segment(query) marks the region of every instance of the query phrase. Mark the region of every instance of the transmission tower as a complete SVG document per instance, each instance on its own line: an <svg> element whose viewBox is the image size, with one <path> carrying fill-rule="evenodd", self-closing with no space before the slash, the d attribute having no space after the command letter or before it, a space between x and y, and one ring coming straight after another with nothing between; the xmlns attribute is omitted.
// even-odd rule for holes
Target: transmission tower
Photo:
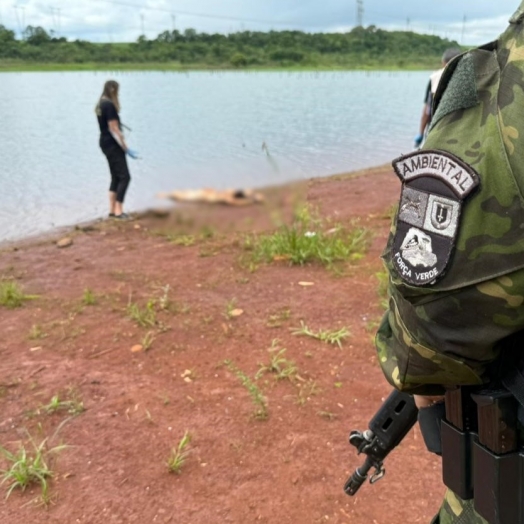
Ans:
<svg viewBox="0 0 524 524"><path fill-rule="evenodd" d="M467 21L466 15L464 15L463 20L462 28L461 39L461 43L463 46L464 42L465 29L466 23L466 19Z"/></svg>
<svg viewBox="0 0 524 524"><path fill-rule="evenodd" d="M61 9L60 8L56 8L51 6L50 8L51 12L53 27L56 34L58 36L60 32L61 27L60 13Z"/></svg>
<svg viewBox="0 0 524 524"><path fill-rule="evenodd" d="M13 7L15 11L16 18L21 38L23 38L24 31L25 27L25 7L16 5L13 6ZM21 17L19 11L19 9L21 12Z"/></svg>
<svg viewBox="0 0 524 524"><path fill-rule="evenodd" d="M364 11L363 0L356 0L357 6L357 26L362 28L363 24L363 17Z"/></svg>

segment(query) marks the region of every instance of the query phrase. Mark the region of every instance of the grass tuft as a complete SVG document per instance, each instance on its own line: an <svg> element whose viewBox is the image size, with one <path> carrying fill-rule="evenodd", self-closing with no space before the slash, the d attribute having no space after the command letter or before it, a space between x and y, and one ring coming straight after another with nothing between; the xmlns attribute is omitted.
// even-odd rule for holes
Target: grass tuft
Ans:
<svg viewBox="0 0 524 524"><path fill-rule="evenodd" d="M0 283L0 305L10 309L21 307L25 301L31 300L38 297L35 295L26 295L18 284L11 280L2 280Z"/></svg>
<svg viewBox="0 0 524 524"><path fill-rule="evenodd" d="M265 373L270 373L274 374L277 380L282 380L286 379L292 382L296 379L298 372L297 368L294 362L289 360L284 356L287 350L286 348L278 348L278 340L272 340L272 346L268 351L273 354L270 355L270 360L268 364L261 364L259 369L255 376L257 380Z"/></svg>
<svg viewBox="0 0 524 524"><path fill-rule="evenodd" d="M316 332L311 330L302 320L300 328L293 328L292 335L304 336L308 336L327 343L332 344L337 344L342 349L342 340L350 335L349 330L345 327L343 327L338 330L320 330Z"/></svg>
<svg viewBox="0 0 524 524"><path fill-rule="evenodd" d="M379 271L375 275L378 281L378 285L377 292L379 296L380 300L380 305L385 311L388 307L389 297L388 292L389 276L386 270Z"/></svg>
<svg viewBox="0 0 524 524"><path fill-rule="evenodd" d="M59 412L64 411L71 415L77 415L85 411L84 406L82 402L76 399L61 400L58 394L52 397L49 403L39 408L48 414L51 414Z"/></svg>
<svg viewBox="0 0 524 524"><path fill-rule="evenodd" d="M316 262L328 267L341 262L361 259L364 255L369 243L370 232L364 228L353 225L350 230L339 224L332 225L312 214L305 208L296 215L294 222L290 225L283 225L271 234L254 235L245 240L245 248L251 252L252 261L256 263L260 262L287 261L292 265L303 265L310 262Z"/></svg>
<svg viewBox="0 0 524 524"><path fill-rule="evenodd" d="M7 499L16 488L24 492L28 486L38 485L41 493L39 499L45 504L50 503L49 488L49 480L55 475L49 466L49 462L52 456L66 448L66 445L60 445L50 448L46 437L38 446L30 435L29 437L30 445L28 449L24 444L20 444L17 451L11 452L2 446L0 446L0 453L7 464L6 468L0 470L2 478L0 485L7 484L7 490L6 497Z"/></svg>
<svg viewBox="0 0 524 524"><path fill-rule="evenodd" d="M176 448L172 448L170 457L168 459L167 464L170 472L180 475L181 469L187 458L190 452L187 448L190 443L192 438L189 432L186 430L182 438L179 442Z"/></svg>
<svg viewBox="0 0 524 524"><path fill-rule="evenodd" d="M82 299L81 301L84 306L95 305L97 302L97 298L95 294L91 289L87 288L85 288L83 294Z"/></svg>
<svg viewBox="0 0 524 524"><path fill-rule="evenodd" d="M143 327L154 327L157 321L156 319L155 302L153 299L149 300L144 308L141 308L137 303L129 302L127 306L127 314L130 319L134 321L139 325Z"/></svg>
<svg viewBox="0 0 524 524"><path fill-rule="evenodd" d="M243 386L245 387L249 394L255 407L255 410L253 414L254 418L258 420L266 420L269 416L267 400L257 385L243 371L239 369L230 361L226 359L225 363L229 370L233 372L240 380Z"/></svg>

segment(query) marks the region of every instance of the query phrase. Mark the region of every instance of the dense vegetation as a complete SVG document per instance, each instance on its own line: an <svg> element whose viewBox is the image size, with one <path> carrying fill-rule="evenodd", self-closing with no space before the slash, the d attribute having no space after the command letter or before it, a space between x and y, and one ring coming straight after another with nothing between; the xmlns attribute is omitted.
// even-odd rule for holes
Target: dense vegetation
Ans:
<svg viewBox="0 0 524 524"><path fill-rule="evenodd" d="M439 64L443 50L458 43L437 37L402 31L386 31L374 26L357 27L346 33L305 33L300 31L240 32L229 34L215 34L199 33L193 29L182 31L165 31L152 40L141 35L135 43L100 44L82 40L68 41L63 37L58 38L41 27L28 26L19 40L13 31L0 24L0 68L43 66L53 64L63 68L108 66L119 67L167 67L237 68L256 67L364 68L430 68Z"/></svg>

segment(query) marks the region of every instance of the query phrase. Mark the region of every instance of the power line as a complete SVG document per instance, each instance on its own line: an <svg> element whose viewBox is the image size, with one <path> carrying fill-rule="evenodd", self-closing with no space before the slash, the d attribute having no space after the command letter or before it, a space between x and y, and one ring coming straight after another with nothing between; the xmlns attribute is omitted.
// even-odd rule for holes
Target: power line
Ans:
<svg viewBox="0 0 524 524"><path fill-rule="evenodd" d="M289 25L294 23L293 22L246 18L210 14L195 12L176 10L177 14L186 16L207 18L231 21L246 22L265 24ZM101 2L138 9L142 9L173 14L173 10L165 8L148 6L142 6L129 2L117 0L92 0L95 1Z"/></svg>

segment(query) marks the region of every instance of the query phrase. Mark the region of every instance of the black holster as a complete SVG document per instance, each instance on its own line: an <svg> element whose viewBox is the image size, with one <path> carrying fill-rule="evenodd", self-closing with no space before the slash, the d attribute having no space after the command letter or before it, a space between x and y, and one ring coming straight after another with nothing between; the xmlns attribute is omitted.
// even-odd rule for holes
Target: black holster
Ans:
<svg viewBox="0 0 524 524"><path fill-rule="evenodd" d="M443 475L444 484L462 499L467 500L473 499L475 511L491 524L524 524L524 455L521 451L522 445L519 441L517 417L519 404L511 393L504 389L477 391L464 387L446 393L446 419L442 421L441 435Z"/></svg>
<svg viewBox="0 0 524 524"><path fill-rule="evenodd" d="M444 402L439 402L429 407L420 408L418 412L418 420L421 431L426 447L430 451L440 456L442 452L441 439L441 428L442 422L445 416L445 406Z"/></svg>

